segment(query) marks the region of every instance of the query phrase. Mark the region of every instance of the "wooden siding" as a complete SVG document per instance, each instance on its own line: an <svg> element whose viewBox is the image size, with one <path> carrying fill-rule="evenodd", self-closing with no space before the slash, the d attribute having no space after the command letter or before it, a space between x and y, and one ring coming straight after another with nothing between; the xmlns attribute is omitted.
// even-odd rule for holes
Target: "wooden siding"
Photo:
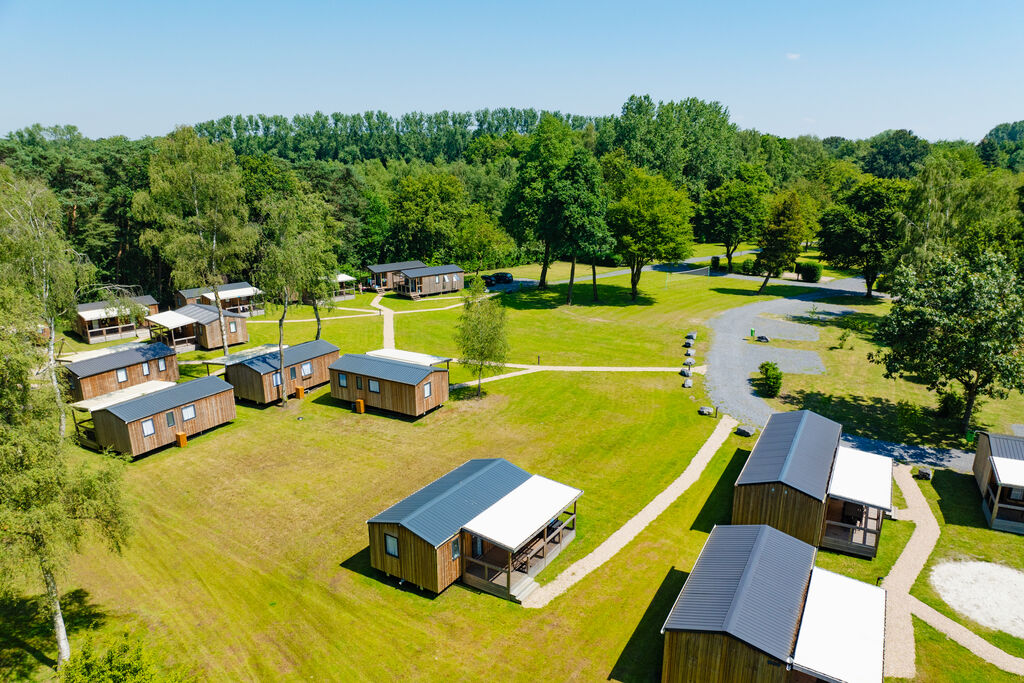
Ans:
<svg viewBox="0 0 1024 683"><path fill-rule="evenodd" d="M273 372L262 374L243 364L228 365L225 372L225 380L235 387L235 394L238 398L262 404L278 400L278 388L273 386ZM338 350L300 363L286 366L282 376L284 391L290 396L295 393L296 387L303 386L306 391L328 382L330 378L329 366L340 356ZM301 367L304 362L312 362L313 373L306 377L302 376ZM295 369L296 379L291 379L291 368Z"/></svg>
<svg viewBox="0 0 1024 683"><path fill-rule="evenodd" d="M198 329L197 340L199 347L205 349L216 349L222 347L219 321L216 320L207 325L195 325ZM225 328L228 338L228 346L250 341L245 318L225 317ZM236 332L232 333L229 328L231 322L236 322Z"/></svg>
<svg viewBox="0 0 1024 683"><path fill-rule="evenodd" d="M109 393L116 390L131 387L149 381L167 381L176 382L179 378L179 372L176 355L171 355L164 358L167 368L160 372L157 359L148 360L150 375L144 375L142 363L126 366L127 374L127 381L118 383L117 378L117 369L83 378L79 380L68 374L71 381L71 392L72 402L91 398Z"/></svg>
<svg viewBox="0 0 1024 683"><path fill-rule="evenodd" d="M352 373L344 373L347 377L347 386L343 387L338 384L338 376L342 374L339 370L330 370L331 396L342 401L354 401L361 398L367 407L395 412L417 417L442 404L449 398L448 372L439 368L434 371L418 384L414 386ZM379 393L369 391L369 379L379 380L380 389ZM424 384L431 382L431 397L424 398ZM357 377L361 379L362 389L358 388Z"/></svg>
<svg viewBox="0 0 1024 683"><path fill-rule="evenodd" d="M446 565L450 565L450 539L437 548L405 528L397 524L370 522L368 526L370 557L372 567L389 575L398 577L423 589L438 593L448 586L452 581L445 582L450 574L450 568L438 566L443 555L448 558ZM398 538L399 554L397 558L388 555L385 551L385 533Z"/></svg>
<svg viewBox="0 0 1024 683"><path fill-rule="evenodd" d="M779 482L761 484L735 485L734 492L731 524L766 524L817 547L821 542L823 530L825 510L825 503Z"/></svg>
<svg viewBox="0 0 1024 683"><path fill-rule="evenodd" d="M178 431L190 436L233 420L236 415L233 392L226 390L214 395L178 406L171 411L165 411L128 423L122 421L107 410L100 410L92 414L95 427L96 442L102 447L137 456L174 442ZM182 419L182 407L195 404L196 417L188 422ZM142 432L142 423L147 419L152 419L155 430L151 436L145 437ZM167 426L166 416L168 412L174 412L175 426Z"/></svg>
<svg viewBox="0 0 1024 683"><path fill-rule="evenodd" d="M749 683L755 681L759 683L793 683L798 680L808 680L793 677L792 674L803 675L786 669L785 663L726 634L719 633L676 631L665 631L661 683Z"/></svg>
<svg viewBox="0 0 1024 683"><path fill-rule="evenodd" d="M980 491L984 497L989 484L992 469L989 436L987 433L979 433L977 442L976 453L973 464L973 472Z"/></svg>

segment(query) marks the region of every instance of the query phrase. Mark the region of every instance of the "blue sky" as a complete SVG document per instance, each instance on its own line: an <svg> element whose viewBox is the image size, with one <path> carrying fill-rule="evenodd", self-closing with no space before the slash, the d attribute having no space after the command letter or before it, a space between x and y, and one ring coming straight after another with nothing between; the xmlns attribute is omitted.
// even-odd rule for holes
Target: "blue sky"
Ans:
<svg viewBox="0 0 1024 683"><path fill-rule="evenodd" d="M285 114L382 109L393 113L521 106L594 114L615 114L631 93L649 93L656 101L696 97L723 102L739 125L786 136L804 133L864 137L888 128L909 128L926 138L980 138L996 123L1024 119L1024 40L1024 2L999 0L980 3L934 1L780 2L531 2L299 2L55 2L0 2L0 135L35 122L76 124L89 136L164 134L174 126L237 113Z"/></svg>

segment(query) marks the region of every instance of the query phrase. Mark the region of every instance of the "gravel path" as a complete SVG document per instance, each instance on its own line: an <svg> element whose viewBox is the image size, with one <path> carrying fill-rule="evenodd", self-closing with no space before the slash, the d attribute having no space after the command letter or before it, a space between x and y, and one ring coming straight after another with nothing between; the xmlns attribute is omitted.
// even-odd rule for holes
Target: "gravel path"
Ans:
<svg viewBox="0 0 1024 683"><path fill-rule="evenodd" d="M1024 638L1024 614L1020 611L1024 602L1024 572L998 563L975 561L949 561L935 565L929 576L929 582L947 604L959 613L986 627L1006 632L1018 638Z"/></svg>
<svg viewBox="0 0 1024 683"><path fill-rule="evenodd" d="M529 608L543 607L614 556L620 551L696 482L711 459L739 423L726 414L721 419L710 436L694 456L682 474L633 517L611 535L593 551L570 566L549 583L542 586L526 597L522 606Z"/></svg>

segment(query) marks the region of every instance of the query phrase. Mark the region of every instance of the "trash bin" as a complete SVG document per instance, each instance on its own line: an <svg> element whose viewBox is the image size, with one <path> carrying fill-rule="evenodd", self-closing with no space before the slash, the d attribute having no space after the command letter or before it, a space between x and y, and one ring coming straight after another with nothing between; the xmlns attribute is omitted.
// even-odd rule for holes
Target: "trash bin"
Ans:
<svg viewBox="0 0 1024 683"><path fill-rule="evenodd" d="M176 436L176 440L177 446L182 448L187 446L187 437L186 433L182 432L177 432L175 436Z"/></svg>

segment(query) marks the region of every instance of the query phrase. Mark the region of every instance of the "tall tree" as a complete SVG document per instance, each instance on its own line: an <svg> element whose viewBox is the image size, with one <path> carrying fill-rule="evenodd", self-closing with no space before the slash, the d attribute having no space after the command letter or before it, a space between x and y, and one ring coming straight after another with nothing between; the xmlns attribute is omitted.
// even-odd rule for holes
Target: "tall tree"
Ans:
<svg viewBox="0 0 1024 683"><path fill-rule="evenodd" d="M759 240L760 251L755 259L755 266L765 277L757 293L763 293L771 277L791 267L800 253L802 244L807 236L807 225L806 210L796 192L786 191L777 197L771 208L768 221Z"/></svg>
<svg viewBox="0 0 1024 683"><path fill-rule="evenodd" d="M509 350L506 311L496 298L486 296L482 279L476 278L464 291L464 304L456 332L456 342L460 352L460 363L469 367L478 378L477 397L481 395L482 376L486 370L494 371L500 369L507 361Z"/></svg>
<svg viewBox="0 0 1024 683"><path fill-rule="evenodd" d="M562 220L562 233L559 240L571 262L569 279L565 303L571 305L577 259L581 256L596 255L606 248L610 235L604 218L607 206L600 167L590 151L580 147L575 150L556 184L555 192Z"/></svg>
<svg viewBox="0 0 1024 683"><path fill-rule="evenodd" d="M913 376L934 391L946 389L955 381L963 387L965 401L962 428L968 430L979 395L1003 399L1010 390L1024 391L1024 287L1015 271L1001 255L985 254L977 261L943 255L933 258L926 270L907 265L898 267L893 277L893 307L877 328L877 338L884 348L868 358L884 367L887 377Z"/></svg>
<svg viewBox="0 0 1024 683"><path fill-rule="evenodd" d="M757 239L764 226L768 213L767 203L761 189L754 185L739 179L729 181L707 194L697 211L694 222L696 230L705 241L712 242L721 242L725 247L728 271L733 272L733 255L740 244Z"/></svg>
<svg viewBox="0 0 1024 683"><path fill-rule="evenodd" d="M171 267L171 277L176 287L207 286L213 291L218 314L224 356L228 354L228 341L219 288L226 276L239 273L246 267L257 236L256 229L247 222L241 174L235 162L233 150L225 143L213 143L201 138L189 127L180 127L158 143L149 163L150 189L136 194L133 200L133 212L156 225L160 229L147 229L142 236L143 244L157 248Z"/></svg>
<svg viewBox="0 0 1024 683"><path fill-rule="evenodd" d="M677 190L664 178L639 169L631 169L623 183L624 189L620 198L608 206L607 222L616 241L616 251L629 267L632 299L637 300L639 282L644 266L657 261L671 261L683 259L692 252L692 230L689 219L692 214L692 205L684 190Z"/></svg>

